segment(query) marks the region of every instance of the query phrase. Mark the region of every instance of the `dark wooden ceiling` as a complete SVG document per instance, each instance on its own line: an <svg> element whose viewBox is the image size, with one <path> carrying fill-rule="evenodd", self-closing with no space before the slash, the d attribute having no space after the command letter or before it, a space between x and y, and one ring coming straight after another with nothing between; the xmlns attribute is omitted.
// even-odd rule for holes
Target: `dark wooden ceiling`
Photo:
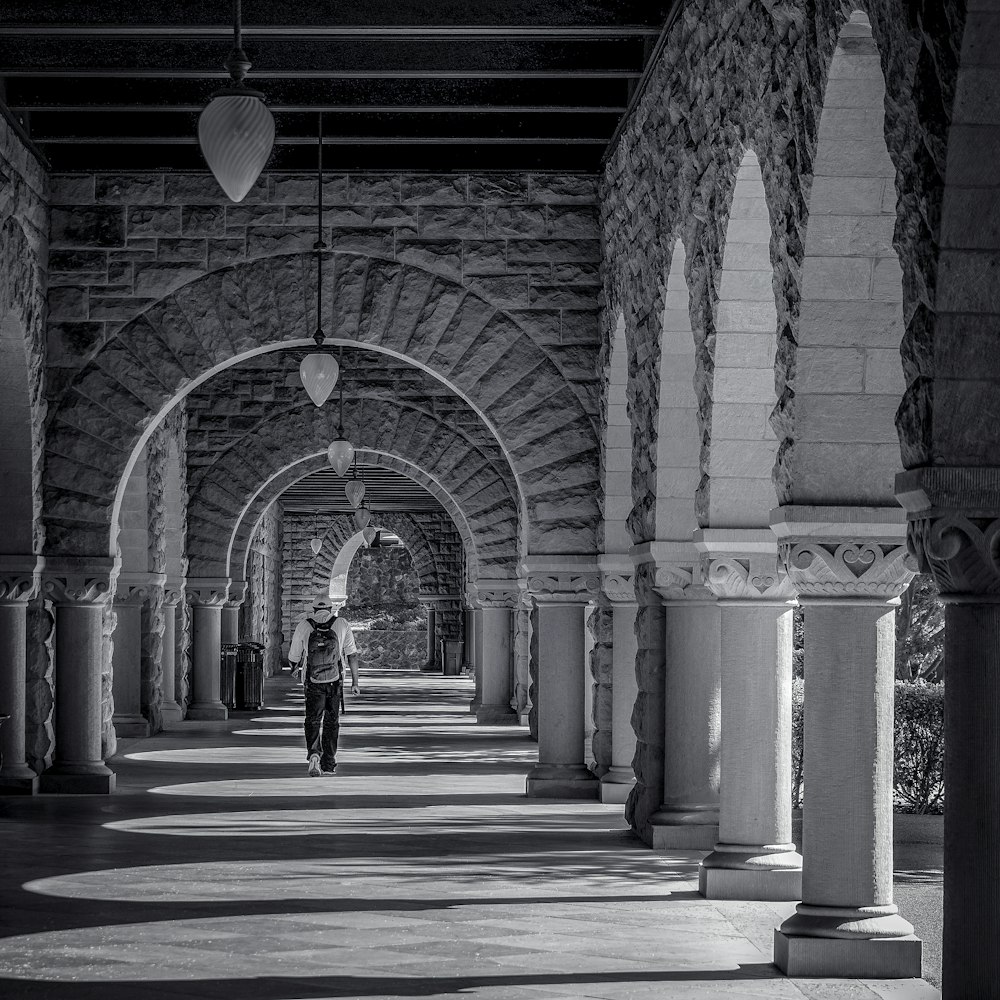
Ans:
<svg viewBox="0 0 1000 1000"><path fill-rule="evenodd" d="M247 82L263 92L276 117L277 141L268 170L309 170L314 164L318 112L323 110L327 170L526 170L595 171L642 76L673 3L669 0L371 0L363 2L279 3L245 0L243 8L244 47L254 65ZM100 2L3 0L0 13L0 96L55 170L206 169L196 141L198 112L228 77L223 65L232 47L232 4L226 0Z"/></svg>

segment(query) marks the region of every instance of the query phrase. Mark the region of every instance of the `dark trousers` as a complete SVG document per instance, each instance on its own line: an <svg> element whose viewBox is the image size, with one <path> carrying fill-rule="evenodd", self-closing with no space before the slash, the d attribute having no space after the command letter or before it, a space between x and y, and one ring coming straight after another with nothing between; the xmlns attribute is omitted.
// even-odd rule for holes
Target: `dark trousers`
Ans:
<svg viewBox="0 0 1000 1000"><path fill-rule="evenodd" d="M307 747L307 757L319 753L321 768L329 770L336 764L336 756L340 724L341 679L330 683L315 683L309 680L305 686L305 736Z"/></svg>

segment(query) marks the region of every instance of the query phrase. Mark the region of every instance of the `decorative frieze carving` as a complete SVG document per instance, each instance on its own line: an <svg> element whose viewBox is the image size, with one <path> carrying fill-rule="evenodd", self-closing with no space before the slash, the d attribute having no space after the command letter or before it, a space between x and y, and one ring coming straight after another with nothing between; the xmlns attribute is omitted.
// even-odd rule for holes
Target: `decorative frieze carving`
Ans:
<svg viewBox="0 0 1000 1000"><path fill-rule="evenodd" d="M110 595L110 585L107 575L88 574L82 571L77 573L45 573L43 587L44 594L57 605L72 604L104 604Z"/></svg>
<svg viewBox="0 0 1000 1000"><path fill-rule="evenodd" d="M717 597L728 600L757 600L788 601L794 598L793 586L782 566L778 562L777 554L751 553L737 553L726 555L704 553L701 562L701 573L706 585Z"/></svg>
<svg viewBox="0 0 1000 1000"><path fill-rule="evenodd" d="M479 582L477 588L477 608L493 608L515 610L518 606L520 591L518 582L509 580L485 580Z"/></svg>
<svg viewBox="0 0 1000 1000"><path fill-rule="evenodd" d="M613 603L635 603L636 599L635 586L635 572L625 573L612 573L604 572L601 578L601 588L606 598Z"/></svg>
<svg viewBox="0 0 1000 1000"><path fill-rule="evenodd" d="M164 586L166 579L165 574L142 573L123 573L118 576L115 587L114 600L114 605L128 605L141 604L150 597L155 588Z"/></svg>
<svg viewBox="0 0 1000 1000"><path fill-rule="evenodd" d="M172 582L165 585L163 597L163 607L174 607L181 603L184 595L182 585Z"/></svg>
<svg viewBox="0 0 1000 1000"><path fill-rule="evenodd" d="M230 582L226 602L226 606L230 608L238 608L242 606L246 598L248 586L247 581L243 580L235 580Z"/></svg>
<svg viewBox="0 0 1000 1000"><path fill-rule="evenodd" d="M32 556L16 557L0 557L0 604L23 604L34 598L38 592L40 582L39 575L44 560Z"/></svg>
<svg viewBox="0 0 1000 1000"><path fill-rule="evenodd" d="M601 586L600 576L595 573L579 573L566 572L529 576L527 580L527 588L530 595L538 602L552 601L557 602L571 598L583 603L595 599L600 592Z"/></svg>

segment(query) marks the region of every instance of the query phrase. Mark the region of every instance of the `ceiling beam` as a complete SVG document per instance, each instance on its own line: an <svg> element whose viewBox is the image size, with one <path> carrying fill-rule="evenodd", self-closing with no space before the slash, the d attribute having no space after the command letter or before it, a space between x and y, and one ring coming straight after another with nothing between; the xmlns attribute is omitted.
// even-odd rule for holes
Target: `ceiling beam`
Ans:
<svg viewBox="0 0 1000 1000"><path fill-rule="evenodd" d="M563 137L541 136L481 136L465 135L431 136L340 135L324 137L324 146L433 145L467 144L472 145L573 145L577 144L606 146L607 137L581 136ZM141 145L160 146L185 145L198 146L197 136L132 136L128 135L76 136L35 136L33 141L43 146L54 145ZM278 136L274 140L276 145L317 147L316 136Z"/></svg>
<svg viewBox="0 0 1000 1000"><path fill-rule="evenodd" d="M584 105L467 105L463 104L431 105L337 104L332 103L302 104L278 104L268 101L267 106L274 114L390 114L413 115L432 114L465 115L524 115L543 114L618 115L625 111L625 105L610 106ZM43 114L50 113L95 114L200 113L207 102L193 104L151 105L147 104L91 105L20 102L12 109L16 111L24 110Z"/></svg>
<svg viewBox="0 0 1000 1000"><path fill-rule="evenodd" d="M405 79L436 80L482 79L499 80L521 79L532 80L629 80L641 78L641 70L625 69L581 69L571 68L547 70L527 69L486 69L477 66L464 69L397 69L377 68L353 70L337 68L300 70L253 70L248 82L265 79L290 80L389 80ZM51 69L7 67L1 73L8 79L194 79L219 80L228 79L228 72L221 70L143 68L139 67L103 68L73 67Z"/></svg>

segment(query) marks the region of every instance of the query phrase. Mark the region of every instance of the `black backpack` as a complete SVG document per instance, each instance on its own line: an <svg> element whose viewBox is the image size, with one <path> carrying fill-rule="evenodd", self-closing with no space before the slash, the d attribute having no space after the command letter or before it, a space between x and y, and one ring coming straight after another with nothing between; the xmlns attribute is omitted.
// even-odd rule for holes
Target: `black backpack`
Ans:
<svg viewBox="0 0 1000 1000"><path fill-rule="evenodd" d="M337 619L335 615L327 622L322 623L307 619L311 629L307 642L307 678L314 683L328 683L338 680L341 675L341 655L340 642L333 625Z"/></svg>

